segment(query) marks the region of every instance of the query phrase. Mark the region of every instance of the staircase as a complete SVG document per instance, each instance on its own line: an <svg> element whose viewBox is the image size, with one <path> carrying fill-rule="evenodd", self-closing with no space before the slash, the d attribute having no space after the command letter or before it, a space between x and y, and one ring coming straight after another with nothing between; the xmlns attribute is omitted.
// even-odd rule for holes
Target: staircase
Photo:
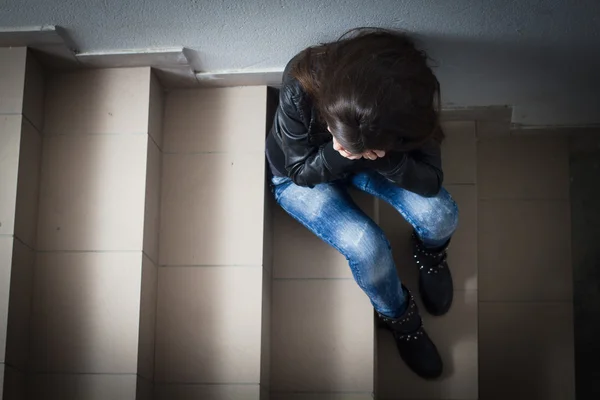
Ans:
<svg viewBox="0 0 600 400"><path fill-rule="evenodd" d="M119 400L256 400L348 400L385 399L420 400L573 399L574 392L569 231L568 150L565 137L509 136L510 110L444 113L444 127L447 134L444 150L445 185L461 208L460 226L448 254L455 281L455 303L447 316L423 318L446 363L444 377L431 382L418 379L402 364L389 333L375 329L373 311L367 298L354 283L345 259L285 214L273 201L265 178L264 138L269 126L276 94L265 86L165 90L151 67L71 70L46 70L26 48L0 48L0 376L4 399ZM418 287L409 249L409 227L393 209L367 195L352 192L357 204L383 228L392 244L400 277L413 291Z"/></svg>

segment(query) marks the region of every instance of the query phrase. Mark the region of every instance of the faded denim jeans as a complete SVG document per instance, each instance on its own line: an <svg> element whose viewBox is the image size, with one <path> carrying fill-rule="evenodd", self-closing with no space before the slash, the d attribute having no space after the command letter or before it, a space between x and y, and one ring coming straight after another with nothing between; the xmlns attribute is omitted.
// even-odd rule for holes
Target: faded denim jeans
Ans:
<svg viewBox="0 0 600 400"><path fill-rule="evenodd" d="M458 208L449 193L443 188L436 197L426 198L401 188L375 172L362 172L351 177L348 181L319 184L312 188L298 186L287 177L273 177L272 182L275 199L284 210L324 241L334 247L348 260L354 279L370 299L376 311L386 316L394 318L401 316L406 307L406 301L396 269L389 242L381 228L360 209L352 200L346 190L347 185L351 185L392 205L413 227L426 246L433 248L443 246L455 231L458 221Z"/></svg>

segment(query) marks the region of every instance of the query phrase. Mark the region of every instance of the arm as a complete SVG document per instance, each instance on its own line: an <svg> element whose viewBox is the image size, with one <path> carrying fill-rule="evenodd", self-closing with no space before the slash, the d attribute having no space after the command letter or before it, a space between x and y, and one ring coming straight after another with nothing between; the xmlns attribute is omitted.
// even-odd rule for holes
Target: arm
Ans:
<svg viewBox="0 0 600 400"><path fill-rule="evenodd" d="M309 143L308 126L307 119L299 105L302 94L297 91L296 85L290 83L281 89L279 105L275 115L274 128L278 134L285 159L285 167L288 175L298 186L313 186L319 183L331 181L339 178L353 166L354 161L345 158L333 149L332 141L320 146L316 146Z"/></svg>
<svg viewBox="0 0 600 400"><path fill-rule="evenodd" d="M440 145L436 142L432 140L425 144L422 148L406 153L391 153L383 158L373 161L373 168L391 181L405 189L425 197L432 197L438 194L442 186L443 180L443 173L441 163L441 154Z"/></svg>

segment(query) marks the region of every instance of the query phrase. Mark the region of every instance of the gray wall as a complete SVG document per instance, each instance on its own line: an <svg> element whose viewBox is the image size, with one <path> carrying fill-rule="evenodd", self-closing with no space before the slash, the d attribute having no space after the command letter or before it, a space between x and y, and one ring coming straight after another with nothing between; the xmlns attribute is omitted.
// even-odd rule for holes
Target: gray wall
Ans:
<svg viewBox="0 0 600 400"><path fill-rule="evenodd" d="M418 35L437 63L446 105L467 106L510 104L515 106L514 122L532 125L570 125L600 123L600 112L598 67L600 63L600 2L593 0L574 1L558 0L457 0L453 1L417 0L329 0L272 0L254 1L232 0L188 0L184 1L144 0L46 0L5 0L0 11L0 26L9 27L54 24L66 27L82 51L129 49L181 45L197 50L200 54L204 72L234 69L260 70L282 67L297 51L310 44L334 39L347 29L358 26L379 26L403 28Z"/></svg>

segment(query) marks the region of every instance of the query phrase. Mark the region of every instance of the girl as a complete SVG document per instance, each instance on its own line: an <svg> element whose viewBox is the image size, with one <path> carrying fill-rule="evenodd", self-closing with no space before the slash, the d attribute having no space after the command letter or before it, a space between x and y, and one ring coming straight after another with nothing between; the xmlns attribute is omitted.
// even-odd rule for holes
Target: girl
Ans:
<svg viewBox="0 0 600 400"><path fill-rule="evenodd" d="M452 279L446 260L446 249L458 222L458 209L448 192L442 188L443 174L441 166L440 144L444 136L438 121L440 98L439 82L427 64L427 57L405 34L381 29L355 29L337 41L305 49L290 61L285 70L273 126L267 139L266 152L272 174L272 186L277 203L288 213L347 258L355 280L370 299L382 324L392 331L402 358L413 371L424 378L436 378L442 373L442 362L437 349L424 330L419 312L410 291L399 281L389 242L381 229L353 203L346 191L346 186L351 185L391 204L413 227L414 268L419 268L419 288L425 308L433 315L444 315L451 306L453 291Z"/></svg>

